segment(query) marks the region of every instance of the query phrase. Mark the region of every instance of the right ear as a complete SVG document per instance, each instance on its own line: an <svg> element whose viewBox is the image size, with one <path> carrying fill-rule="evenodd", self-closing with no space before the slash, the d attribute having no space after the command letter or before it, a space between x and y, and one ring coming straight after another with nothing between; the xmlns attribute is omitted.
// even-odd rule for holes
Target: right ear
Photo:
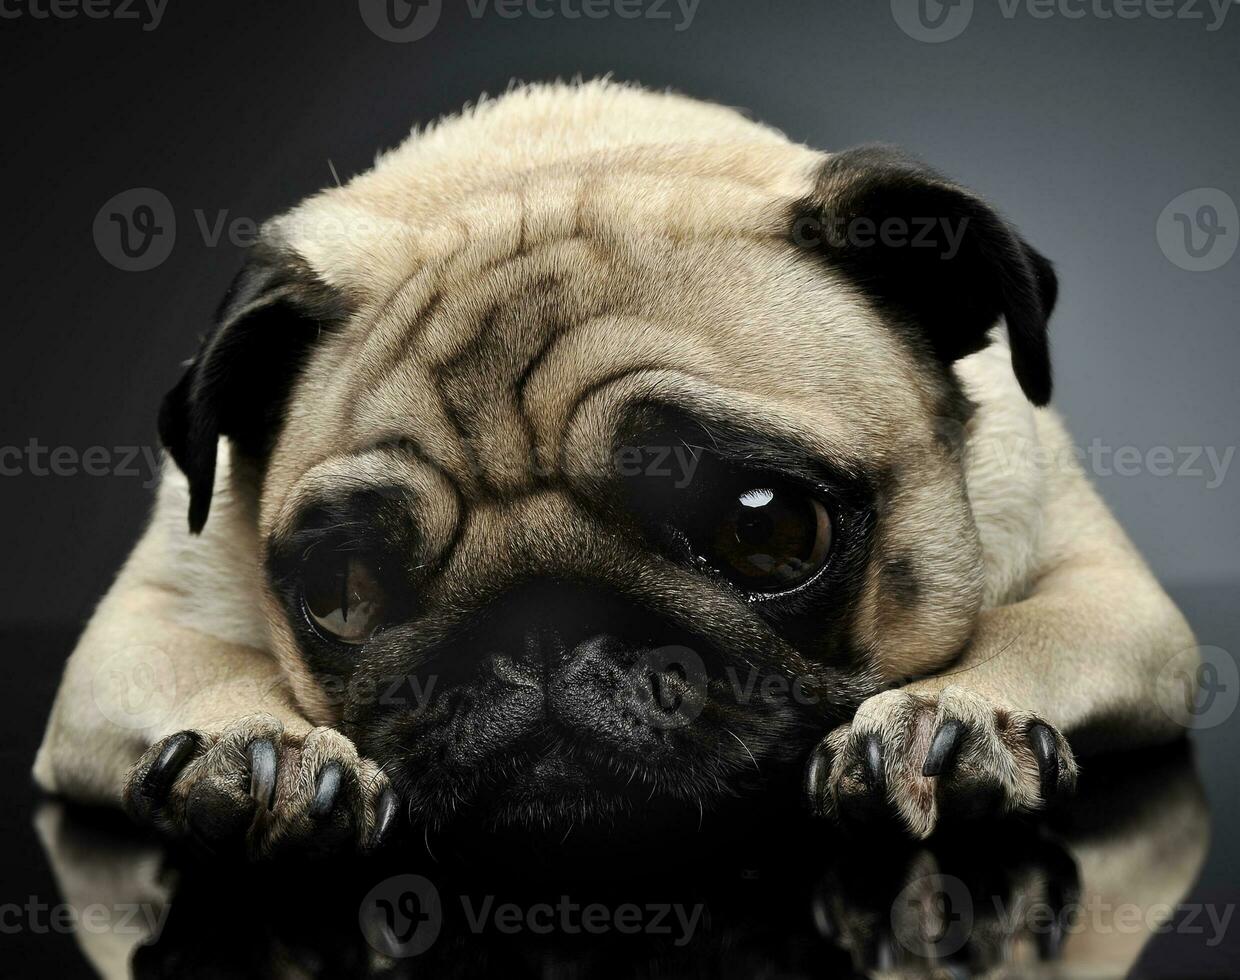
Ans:
<svg viewBox="0 0 1240 980"><path fill-rule="evenodd" d="M298 255L278 246L259 244L233 282L218 311L214 329L205 338L182 378L163 400L158 423L160 439L188 480L190 493L189 524L191 533L198 534L207 521L215 478L218 437L226 435L241 453L260 461L266 458L279 432L288 395L315 342L324 331L338 330L351 313L343 295L323 282Z"/></svg>
<svg viewBox="0 0 1240 980"><path fill-rule="evenodd" d="M890 147L866 146L829 155L819 170L813 194L794 207L791 240L846 276L922 351L944 368L987 345L991 328L1002 318L1008 331L1014 375L1032 404L1042 406L1050 400L1052 383L1047 326L1057 298L1057 280L1051 263L1026 243L994 209L971 193Z"/></svg>

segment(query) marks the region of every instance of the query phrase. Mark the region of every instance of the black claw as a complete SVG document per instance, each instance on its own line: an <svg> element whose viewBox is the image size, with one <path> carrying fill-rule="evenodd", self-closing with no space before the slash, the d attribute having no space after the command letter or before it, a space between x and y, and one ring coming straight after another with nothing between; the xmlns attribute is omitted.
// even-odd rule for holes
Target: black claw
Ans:
<svg viewBox="0 0 1240 980"><path fill-rule="evenodd" d="M250 743L248 750L251 777L250 786L250 794L260 806L268 810L274 806L278 760L277 751L273 742L265 738L259 738Z"/></svg>
<svg viewBox="0 0 1240 980"><path fill-rule="evenodd" d="M1040 777L1040 795L1043 802L1049 802L1057 793L1060 771L1060 762L1057 744L1054 734L1045 723L1034 723L1029 729L1027 735L1030 742L1038 765Z"/></svg>
<svg viewBox="0 0 1240 980"><path fill-rule="evenodd" d="M1060 918L1061 910L1056 910L1057 914L1053 916L1047 928L1039 931L1036 937L1036 943L1039 959L1043 961L1052 961L1058 958L1063 942L1063 925Z"/></svg>
<svg viewBox="0 0 1240 980"><path fill-rule="evenodd" d="M832 763L832 756L824 740L813 751L807 764L804 777L804 791L809 801L813 813L818 814L825 812L825 802Z"/></svg>
<svg viewBox="0 0 1240 980"><path fill-rule="evenodd" d="M1061 883L1052 875L1047 885L1047 903L1054 913L1047 928L1038 932L1036 941L1039 956L1042 961L1051 961L1058 958L1063 944L1069 904Z"/></svg>
<svg viewBox="0 0 1240 980"><path fill-rule="evenodd" d="M142 786L143 792L148 798L163 797L173 784L186 764L199 748L199 738L194 732L180 732L169 738L160 753L143 778Z"/></svg>
<svg viewBox="0 0 1240 980"><path fill-rule="evenodd" d="M952 763L961 743L967 727L962 721L955 719L947 719L939 726L931 741L922 771L923 776L937 776Z"/></svg>
<svg viewBox="0 0 1240 980"><path fill-rule="evenodd" d="M342 780L342 774L341 767L336 763L328 763L320 770L315 794L308 811L311 817L320 818L328 814L333 808Z"/></svg>
<svg viewBox="0 0 1240 980"><path fill-rule="evenodd" d="M378 849L384 843L391 828L394 824L397 811L397 803L396 796L392 788L388 787L382 792L376 807L376 821L369 845L369 849Z"/></svg>
<svg viewBox="0 0 1240 980"><path fill-rule="evenodd" d="M816 897L812 907L815 925L820 936L829 941L834 941L839 935L839 930L826 896L821 894Z"/></svg>
<svg viewBox="0 0 1240 980"><path fill-rule="evenodd" d="M896 953L894 943L889 935L883 934L876 938L874 949L875 956L874 965L879 973L888 973L894 968L896 960Z"/></svg>
<svg viewBox="0 0 1240 980"><path fill-rule="evenodd" d="M885 796L886 782L883 764L883 753L881 739L877 734L871 734L865 738L863 748L863 766L870 789L876 794Z"/></svg>

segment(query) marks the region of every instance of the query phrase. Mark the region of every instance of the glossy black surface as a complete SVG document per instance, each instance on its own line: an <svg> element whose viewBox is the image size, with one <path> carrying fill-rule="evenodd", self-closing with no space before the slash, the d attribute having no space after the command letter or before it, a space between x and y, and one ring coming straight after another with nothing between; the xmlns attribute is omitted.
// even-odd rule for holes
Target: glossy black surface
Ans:
<svg viewBox="0 0 1240 980"><path fill-rule="evenodd" d="M843 837L793 811L760 827L717 827L708 816L701 832L667 838L634 853L567 845L561 850L444 839L413 841L366 862L246 868L189 851L169 851L113 815L39 799L26 774L53 685L50 672L8 717L13 735L3 758L13 794L3 812L3 962L18 975L241 976L757 976L938 975L1218 977L1234 975L1240 952L1235 906L1240 899L1240 854L1231 831L1237 811L1234 718L1163 750L1085 760L1079 796L1045 820L974 826L921 844L884 837ZM1217 636L1230 628L1229 597L1220 590L1201 590L1179 597L1201 629ZM61 657L73 635L63 632L9 634L5 646Z"/></svg>

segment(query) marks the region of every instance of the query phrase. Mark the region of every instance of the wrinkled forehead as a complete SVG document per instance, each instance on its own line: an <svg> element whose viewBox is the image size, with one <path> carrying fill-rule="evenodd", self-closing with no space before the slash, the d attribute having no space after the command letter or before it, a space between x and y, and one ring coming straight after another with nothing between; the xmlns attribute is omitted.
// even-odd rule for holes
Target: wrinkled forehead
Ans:
<svg viewBox="0 0 1240 980"><path fill-rule="evenodd" d="M399 440L413 445L469 494L519 494L573 460L585 466L610 445L628 409L638 402L660 402L702 417L786 436L831 459L879 466L933 416L938 389L897 336L847 282L797 250L787 234L792 199L746 181L699 175L645 179L632 175L601 181L576 172L477 194L429 223L400 218L379 248L372 228L351 230L334 256L302 226L298 246L347 279L356 312L346 328L322 339L295 389L268 475L268 500L281 500L308 471L324 461ZM358 274L358 235L368 239L373 276Z"/></svg>
<svg viewBox="0 0 1240 980"><path fill-rule="evenodd" d="M370 314L358 315L344 332L324 341L294 394L268 479L269 491L278 500L317 464L385 443L407 441L469 495L519 494L568 466L588 467L613 446L620 426L636 404L654 402L684 409L697 418L787 437L823 457L872 469L918 434L931 416L918 367L890 330L851 291L800 260L785 241L738 237L674 240L659 235L603 239L572 238L541 243L485 268L449 260L422 270Z"/></svg>
<svg viewBox="0 0 1240 980"><path fill-rule="evenodd" d="M783 235L785 204L811 191L822 155L768 134L764 140L588 147L574 156L552 144L539 150L535 140L505 149L517 162L497 166L494 153L453 160L406 160L403 156L420 149L416 141L343 186L325 190L269 224L266 230L294 248L326 283L346 292L361 304L384 302L403 290L416 290L415 273L452 259L462 266L486 267L505 261L536 245L571 239L607 239L637 232L674 239Z"/></svg>

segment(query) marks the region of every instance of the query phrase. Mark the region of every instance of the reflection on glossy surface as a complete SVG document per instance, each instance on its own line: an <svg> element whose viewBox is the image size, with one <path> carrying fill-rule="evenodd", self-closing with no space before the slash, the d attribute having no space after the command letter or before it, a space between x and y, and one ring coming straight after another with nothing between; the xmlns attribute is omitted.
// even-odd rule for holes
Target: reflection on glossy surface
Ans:
<svg viewBox="0 0 1240 980"><path fill-rule="evenodd" d="M1091 760L1078 801L1046 823L981 828L923 845L841 838L805 821L765 837L714 838L705 849L681 840L620 871L578 858L573 867L499 868L492 860L451 868L421 853L395 854L356 867L330 865L246 869L170 855L148 840L52 802L41 808L35 822L85 957L102 976L517 976L562 977L627 976L1124 976L1153 941L1208 943L1229 925L1230 910L1181 904L1200 867L1208 841L1207 808L1186 747L1149 756Z"/></svg>

